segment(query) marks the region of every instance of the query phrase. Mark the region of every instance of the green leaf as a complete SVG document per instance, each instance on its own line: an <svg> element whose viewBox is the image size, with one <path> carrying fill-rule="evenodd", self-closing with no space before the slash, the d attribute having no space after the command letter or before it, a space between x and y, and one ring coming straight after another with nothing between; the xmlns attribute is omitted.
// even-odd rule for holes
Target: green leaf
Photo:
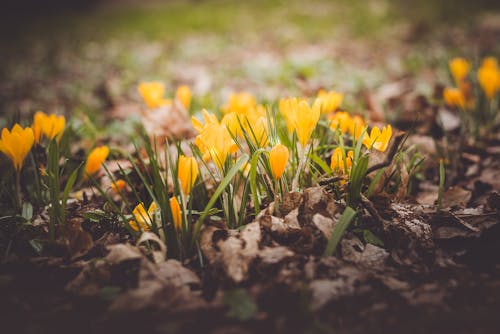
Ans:
<svg viewBox="0 0 500 334"><path fill-rule="evenodd" d="M195 224L193 238L191 242L193 247L195 240L197 240L203 223L205 218L209 215L210 210L213 206L219 197L230 183L235 175L237 174L241 166L242 166L247 162L249 158L247 154L243 154L237 162L235 163L221 182L211 198L204 209L202 215L198 219Z"/></svg>
<svg viewBox="0 0 500 334"><path fill-rule="evenodd" d="M227 291L224 295L223 299L223 303L228 306L228 310L226 314L228 317L236 319L242 321L250 320L255 316L258 311L258 307L256 303L252 297L248 293L245 289L234 289L236 290Z"/></svg>
<svg viewBox="0 0 500 334"><path fill-rule="evenodd" d="M68 199L69 195L69 193L73 187L77 178L80 167L84 164L82 163L75 169L68 179L63 191L63 194L61 202L62 202L62 211L65 216L66 208L66 203Z"/></svg>
<svg viewBox="0 0 500 334"><path fill-rule="evenodd" d="M28 202L24 202L22 208L22 216L26 221L30 221L32 219L33 215L33 206Z"/></svg>
<svg viewBox="0 0 500 334"><path fill-rule="evenodd" d="M325 257L331 256L335 251L345 231L351 222L354 218L357 212L352 208L348 206L346 208L336 224L334 229L328 242L327 246L323 255Z"/></svg>
<svg viewBox="0 0 500 334"><path fill-rule="evenodd" d="M377 172L371 182L366 192L366 197L369 198L370 198L374 191L376 186L379 182L384 172L385 172L386 168L383 168L378 171Z"/></svg>
<svg viewBox="0 0 500 334"><path fill-rule="evenodd" d="M363 232L363 238L366 243L369 243L375 245L375 246L384 247L384 242L368 229L364 229Z"/></svg>
<svg viewBox="0 0 500 334"><path fill-rule="evenodd" d="M257 175L257 171L260 155L266 152L264 149L260 149L256 151L255 151L252 157L251 162L250 170L249 174L250 178L250 185L255 212L256 217L260 211L260 202L257 191L257 181L256 179Z"/></svg>

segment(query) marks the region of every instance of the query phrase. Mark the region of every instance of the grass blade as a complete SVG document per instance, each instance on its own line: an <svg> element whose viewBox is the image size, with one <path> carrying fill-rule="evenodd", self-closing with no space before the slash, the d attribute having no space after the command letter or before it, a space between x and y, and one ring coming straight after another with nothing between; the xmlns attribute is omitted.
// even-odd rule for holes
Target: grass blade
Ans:
<svg viewBox="0 0 500 334"><path fill-rule="evenodd" d="M336 224L334 229L329 240L323 256L326 257L333 255L345 231L355 217L357 212L352 208L348 206L346 208Z"/></svg>

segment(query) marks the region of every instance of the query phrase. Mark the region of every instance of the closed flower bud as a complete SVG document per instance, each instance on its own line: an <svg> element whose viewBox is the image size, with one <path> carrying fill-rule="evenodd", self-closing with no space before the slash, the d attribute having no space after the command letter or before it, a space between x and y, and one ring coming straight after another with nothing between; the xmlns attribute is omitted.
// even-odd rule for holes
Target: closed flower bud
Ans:
<svg viewBox="0 0 500 334"><path fill-rule="evenodd" d="M176 98L188 111L191 103L192 93L190 89L188 85L182 85L177 88L176 93Z"/></svg>
<svg viewBox="0 0 500 334"><path fill-rule="evenodd" d="M192 187L196 180L199 172L198 161L193 157L187 157L183 155L179 156L178 168L178 177L183 193L187 196L191 191Z"/></svg>
<svg viewBox="0 0 500 334"><path fill-rule="evenodd" d="M269 158L270 162L271 169L274 179L277 180L281 178L284 172L288 162L289 156L289 151L287 147L281 144L277 144L271 149Z"/></svg>
<svg viewBox="0 0 500 334"><path fill-rule="evenodd" d="M181 210L177 197L173 196L175 197L170 198L170 208L172 213L174 229L179 230L182 228L182 215Z"/></svg>
<svg viewBox="0 0 500 334"><path fill-rule="evenodd" d="M470 64L469 63L466 59L457 57L449 61L449 65L450 71L457 85L459 85L466 77L468 73L470 68Z"/></svg>
<svg viewBox="0 0 500 334"><path fill-rule="evenodd" d="M113 192L118 194L119 193L124 191L126 187L127 184L126 183L123 179L119 179L112 183L111 188Z"/></svg>
<svg viewBox="0 0 500 334"><path fill-rule="evenodd" d="M466 105L466 101L465 97L463 93L460 89L456 88L448 88L448 87L444 89L443 93L443 97L447 105L453 107L458 107L461 109L465 109Z"/></svg>
<svg viewBox="0 0 500 334"><path fill-rule="evenodd" d="M500 71L496 59L491 57L488 57L484 59L482 64L477 73L479 83L486 96L490 101L495 95L500 88Z"/></svg>
<svg viewBox="0 0 500 334"><path fill-rule="evenodd" d="M94 148L90 153L87 159L87 161L85 167L85 174L88 175L92 175L96 173L101 167L104 162L107 158L109 154L109 148L106 146L102 146L100 147Z"/></svg>

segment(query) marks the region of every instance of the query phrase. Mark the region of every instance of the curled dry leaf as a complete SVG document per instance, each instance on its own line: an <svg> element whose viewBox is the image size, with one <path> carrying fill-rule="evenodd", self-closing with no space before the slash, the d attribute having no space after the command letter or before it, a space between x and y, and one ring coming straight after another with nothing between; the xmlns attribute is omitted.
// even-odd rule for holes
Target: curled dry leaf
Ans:
<svg viewBox="0 0 500 334"><path fill-rule="evenodd" d="M145 244L146 248L151 255L154 263L160 263L165 261L167 253L167 248L164 242L155 234L151 232L143 232L137 242L137 247ZM151 247L151 242L157 245L159 249L157 251Z"/></svg>
<svg viewBox="0 0 500 334"><path fill-rule="evenodd" d="M285 241L295 240L299 236L301 232L301 228L298 222L297 217L298 213L298 209L293 209L285 218L285 219L266 214L258 216L258 221L264 230L272 235L274 239Z"/></svg>
<svg viewBox="0 0 500 334"><path fill-rule="evenodd" d="M262 237L259 222L255 221L245 226L244 230L238 231L230 231L221 234L219 229L213 226L210 226L202 230L201 239L201 248L203 253L211 265L220 268L233 282L238 283L247 279L248 271L251 263L257 256L259 252L259 244Z"/></svg>
<svg viewBox="0 0 500 334"><path fill-rule="evenodd" d="M179 262L175 260L170 260L157 264L151 263L147 259L143 258L140 263L137 288L131 289L117 297L110 306L110 311L135 311L153 308L158 309L174 310L179 313L180 308L190 309L196 305L202 307L206 304L201 297L199 292L192 291L191 286L199 287L200 283L199 279L193 272L186 268Z"/></svg>

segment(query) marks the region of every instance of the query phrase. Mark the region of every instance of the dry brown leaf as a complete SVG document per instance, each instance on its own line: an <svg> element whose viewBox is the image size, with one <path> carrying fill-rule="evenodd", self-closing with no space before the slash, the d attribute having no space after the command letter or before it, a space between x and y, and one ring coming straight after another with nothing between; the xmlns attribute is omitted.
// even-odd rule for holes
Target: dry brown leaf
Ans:
<svg viewBox="0 0 500 334"><path fill-rule="evenodd" d="M223 271L233 282L238 283L246 279L251 262L256 258L259 252L259 245L261 237L260 223L256 221L249 224L241 231L230 230L226 231L210 226L204 229L201 236L201 248L203 252L210 264L216 267L220 267ZM216 236L219 232L219 237ZM224 231L222 233L217 231Z"/></svg>
<svg viewBox="0 0 500 334"><path fill-rule="evenodd" d="M442 208L456 207L455 206L465 207L470 200L472 196L471 192L459 186L453 186L448 189L443 195L442 202Z"/></svg>
<svg viewBox="0 0 500 334"><path fill-rule="evenodd" d="M159 143L163 143L166 138L177 139L191 138L196 134L191 124L189 116L186 110L181 103L175 100L171 105L151 110L146 111L141 114L141 119L144 127L149 136L156 139Z"/></svg>
<svg viewBox="0 0 500 334"><path fill-rule="evenodd" d="M66 224L60 225L57 232L58 235L57 242L61 244L66 248L70 258L75 259L85 254L92 248L94 244L92 236L87 232L83 230L81 225L82 221L81 219L73 219L66 222Z"/></svg>

